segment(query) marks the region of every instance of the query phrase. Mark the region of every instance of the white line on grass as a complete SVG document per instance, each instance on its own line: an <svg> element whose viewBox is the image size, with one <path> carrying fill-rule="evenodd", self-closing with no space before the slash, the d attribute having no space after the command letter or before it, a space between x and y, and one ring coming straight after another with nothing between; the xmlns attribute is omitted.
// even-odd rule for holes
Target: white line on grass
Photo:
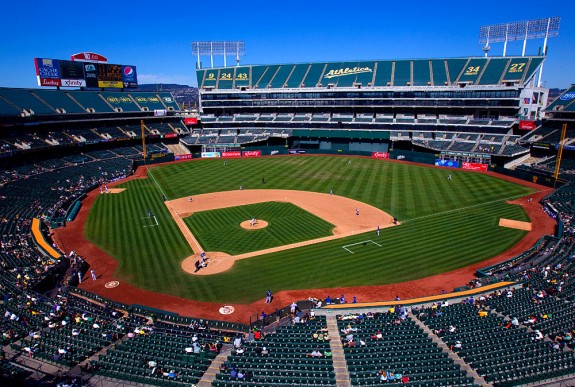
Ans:
<svg viewBox="0 0 575 387"><path fill-rule="evenodd" d="M146 164L146 169L154 181L154 182L163 195L169 203L169 207L174 213L179 221L184 227L189 237L195 241L196 241L197 247L200 251L204 250L202 246L199 243L189 228L185 223L182 218L175 209L173 205L170 200L168 200L167 196L164 191L159 184L156 179L152 172ZM192 249L193 251L193 246Z"/></svg>
<svg viewBox="0 0 575 387"><path fill-rule="evenodd" d="M409 219L402 222L403 223L411 222L412 221L419 220L436 216L450 213L482 206L487 204L491 204L499 202L517 199L527 195L523 194L522 195L518 195L506 198L499 199L487 202L480 203L472 205L454 209L444 211L422 216ZM553 191L553 189L549 189L547 190L537 191L539 192Z"/></svg>
<svg viewBox="0 0 575 387"><path fill-rule="evenodd" d="M371 243L376 245L380 247L382 247L383 246L377 243L372 240L366 240L364 241L363 241L355 243L342 246L342 248L349 252L349 253L353 254L355 253L346 247L348 247L361 244L366 244L367 242L371 242Z"/></svg>
<svg viewBox="0 0 575 387"><path fill-rule="evenodd" d="M143 226L144 228L147 227L152 227L159 226L159 224L157 220L156 216L152 216L153 220L154 218L155 224L147 225ZM142 217L144 218L140 218L143 219L151 219L147 217Z"/></svg>
<svg viewBox="0 0 575 387"><path fill-rule="evenodd" d="M149 168L150 167L146 166L147 171L154 181L156 185L159 188L164 198L165 196L167 200L167 196L164 191L159 184L156 179L152 172Z"/></svg>

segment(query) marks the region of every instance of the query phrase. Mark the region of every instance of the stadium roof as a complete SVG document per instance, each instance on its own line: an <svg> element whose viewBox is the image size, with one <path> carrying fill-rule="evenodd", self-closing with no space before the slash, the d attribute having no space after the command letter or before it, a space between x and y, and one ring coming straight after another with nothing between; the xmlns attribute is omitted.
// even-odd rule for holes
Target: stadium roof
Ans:
<svg viewBox="0 0 575 387"><path fill-rule="evenodd" d="M342 62L325 62L293 64L258 65L207 69L197 69L197 76L200 89L212 88L219 90L228 90L240 88L261 89L303 88L322 87L381 87L420 86L448 86L464 84L486 86L504 85L509 83L523 84L530 80L545 58L541 56L528 56L524 57L476 57L454 58L356 61Z"/></svg>
<svg viewBox="0 0 575 387"><path fill-rule="evenodd" d="M544 110L547 112L560 112L575 113L575 84L572 84L570 88L569 88L563 93L553 102Z"/></svg>

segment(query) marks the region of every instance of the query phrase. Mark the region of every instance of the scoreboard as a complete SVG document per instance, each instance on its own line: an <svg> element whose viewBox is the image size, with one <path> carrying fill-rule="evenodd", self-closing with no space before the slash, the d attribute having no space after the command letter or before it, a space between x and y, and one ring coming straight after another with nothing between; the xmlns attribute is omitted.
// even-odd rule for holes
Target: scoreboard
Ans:
<svg viewBox="0 0 575 387"><path fill-rule="evenodd" d="M37 79L39 86L104 88L134 89L138 87L136 67L129 65L121 65L104 63L86 62L41 58L34 58Z"/></svg>
<svg viewBox="0 0 575 387"><path fill-rule="evenodd" d="M117 65L109 64L97 64L98 72L98 86L102 88L123 88L122 70L121 66Z"/></svg>

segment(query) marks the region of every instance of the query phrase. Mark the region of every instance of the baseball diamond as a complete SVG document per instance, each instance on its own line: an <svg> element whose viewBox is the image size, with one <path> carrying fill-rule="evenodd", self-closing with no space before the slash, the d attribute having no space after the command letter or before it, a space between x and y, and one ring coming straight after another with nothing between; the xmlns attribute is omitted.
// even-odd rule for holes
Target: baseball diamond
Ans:
<svg viewBox="0 0 575 387"><path fill-rule="evenodd" d="M533 193L533 189L480 173L459 171L365 158L296 156L288 157L234 160L224 170L218 160L202 160L150 168L147 174L154 179L134 179L119 185L127 189L120 194L99 196L91 211L86 224L86 236L114 256L120 264L115 274L122 281L154 291L211 302L248 303L257 299L260 288L291 289L328 288L334 286L365 286L398 283L439 274L474 264L498 255L513 246L526 235L526 231L500 227L497 222L502 218L523 221L529 220L522 208L506 202ZM219 274L190 276L180 270L181 261L193 254L194 250L174 218L189 215L191 207L213 200L212 208L276 200L289 201L282 192L294 188L321 197L307 202L314 205L329 203L330 199L354 202L347 209L341 205L328 206L324 218L335 225L334 213L356 228L349 231L345 237L275 252L270 251L239 261ZM377 241L383 247L353 254L352 272L344 269L350 265L350 254L340 246L375 238L375 227L390 225L392 217L398 218L402 225L382 229ZM140 207L151 207L160 226L146 229L130 227L130 211L138 212ZM257 183L262 174L270 176L264 190ZM253 242L250 251L266 250L266 246ZM368 208L380 209L382 215L370 215ZM127 214L121 218L110 215L121 209ZM201 180L202 184L189 184L191 176ZM146 247L137 251L128 248L134 244ZM169 200L163 204L161 192L165 192ZM453 181L446 180L447 172L453 175ZM358 205L362 210L359 216L354 213ZM241 182L246 186L245 190L237 190ZM335 186L335 195L329 195L330 188ZM216 247L210 247L215 252L223 253ZM252 193L250 184L258 188ZM195 201L186 200L193 195Z"/></svg>

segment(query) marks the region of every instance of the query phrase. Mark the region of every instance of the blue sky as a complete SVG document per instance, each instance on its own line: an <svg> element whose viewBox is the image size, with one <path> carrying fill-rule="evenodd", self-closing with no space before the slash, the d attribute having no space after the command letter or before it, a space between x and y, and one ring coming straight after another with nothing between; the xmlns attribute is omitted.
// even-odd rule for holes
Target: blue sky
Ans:
<svg viewBox="0 0 575 387"><path fill-rule="evenodd" d="M178 83L195 85L195 59L191 52L191 42L207 40L245 40L246 52L241 64L294 63L298 62L453 57L483 55L477 36L481 25L555 16L562 17L559 36L549 40L549 49L543 77L546 86L564 88L575 82L575 2L567 0L537 1L396 1L392 2L367 0L329 1L202 1L198 2L175 0L164 2L143 0L139 1L113 2L108 0L64 2L24 0L20 2L5 1L0 18L0 87L36 87L33 57L68 59L72 53L90 51L105 55L111 63L136 65L140 83ZM521 55L522 42L513 42L508 45L508 55ZM534 40L527 43L527 54L535 54L544 41ZM503 44L493 44L490 55L502 55ZM234 62L232 57L228 57L228 65ZM215 64L224 65L220 57ZM204 58L204 67L210 59Z"/></svg>

